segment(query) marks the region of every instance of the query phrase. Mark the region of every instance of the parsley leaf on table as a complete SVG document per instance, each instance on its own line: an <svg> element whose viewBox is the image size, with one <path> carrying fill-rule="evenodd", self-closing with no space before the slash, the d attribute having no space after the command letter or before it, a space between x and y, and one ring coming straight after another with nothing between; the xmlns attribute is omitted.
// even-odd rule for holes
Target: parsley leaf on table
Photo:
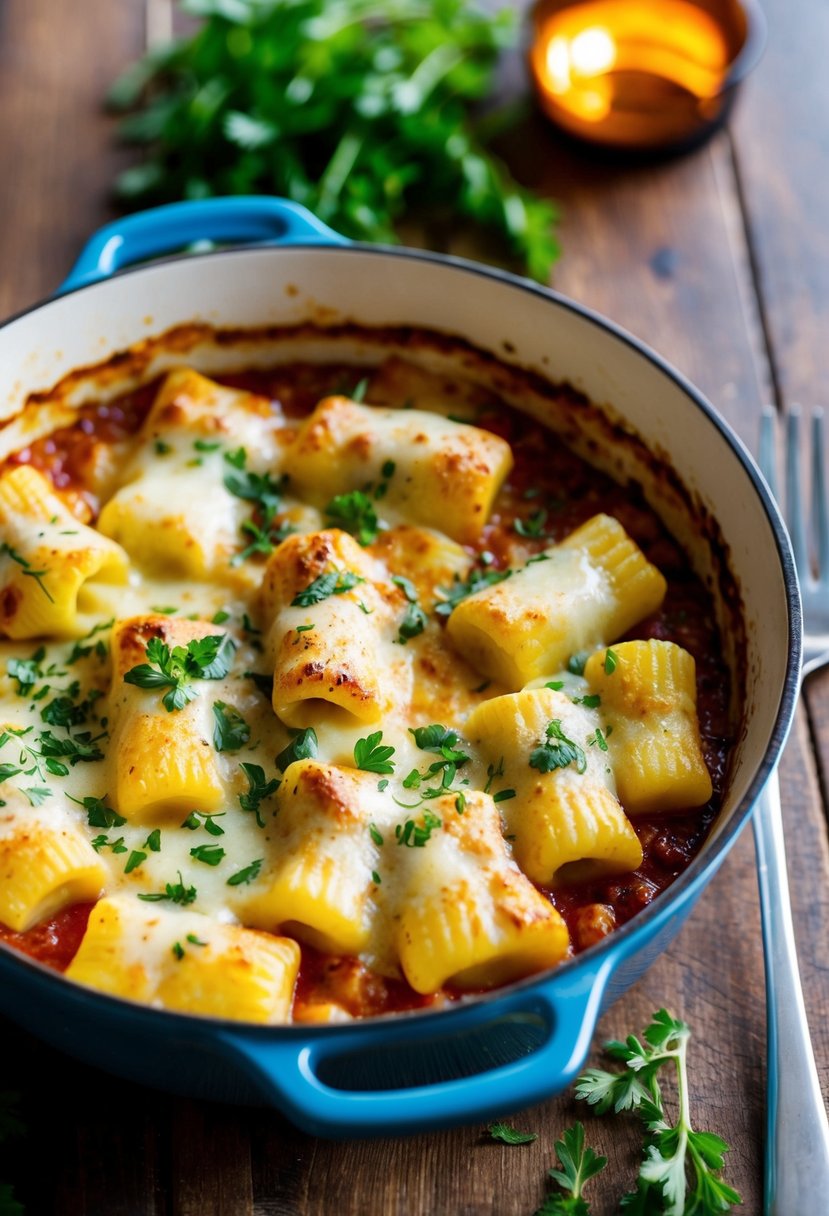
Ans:
<svg viewBox="0 0 829 1216"><path fill-rule="evenodd" d="M488 1132L492 1138L508 1145L521 1145L531 1143L538 1139L537 1133L528 1133L522 1132L503 1122L496 1122L489 1125Z"/></svg>
<svg viewBox="0 0 829 1216"><path fill-rule="evenodd" d="M576 1082L576 1096L594 1107L597 1114L630 1110L638 1114L646 1128L644 1154L639 1171L636 1190L623 1198L620 1209L628 1216L719 1216L741 1202L739 1194L720 1177L728 1145L714 1133L695 1130L691 1125L687 1064L687 1047L691 1033L687 1024L660 1008L644 1032L643 1041L631 1034L624 1042L613 1041L605 1045L606 1053L625 1066L620 1073L594 1068L587 1069ZM660 1068L672 1065L676 1076L679 1110L676 1122L671 1124L657 1077Z"/></svg>
<svg viewBox="0 0 829 1216"><path fill-rule="evenodd" d="M348 237L394 242L396 221L413 213L458 216L498 236L508 252L531 276L546 282L559 251L554 235L555 207L521 187L489 149L486 139L506 124L502 112L479 116L474 109L489 93L499 53L517 42L521 23L507 6L495 15L467 0L395 0L386 6L361 0L183 0L185 11L204 20L193 35L153 51L126 71L109 92L112 106L132 111L119 126L123 140L146 147L145 161L124 171L116 184L121 197L136 205L213 195L272 193L295 199Z"/></svg>

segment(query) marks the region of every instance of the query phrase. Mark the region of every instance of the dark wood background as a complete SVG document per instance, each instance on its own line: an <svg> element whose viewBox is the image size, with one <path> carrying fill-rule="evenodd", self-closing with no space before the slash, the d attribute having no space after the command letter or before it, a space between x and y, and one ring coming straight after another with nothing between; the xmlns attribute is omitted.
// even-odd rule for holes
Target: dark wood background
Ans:
<svg viewBox="0 0 829 1216"><path fill-rule="evenodd" d="M515 164L526 180L562 202L562 253L554 286L612 317L654 347L694 380L753 447L761 402L829 405L829 75L829 7L824 0L765 0L771 35L763 63L747 83L730 127L691 155L646 167L612 167L568 146L538 118L515 135ZM189 1102L127 1084L68 1061L15 1027L1 1023L0 1089L19 1089L28 1131L2 1158L0 1177L13 1183L30 1216L204 1216L209 1213L316 1216L528 1216L541 1201L557 1135L581 1112L567 1095L527 1111L515 1122L540 1134L533 1146L512 1149L487 1141L479 1126L409 1139L327 1144L295 1131L274 1113ZM114 75L146 45L148 24L162 31L170 13L166 0L0 0L0 314L5 316L45 296L59 283L87 235L109 216L108 188L126 155L116 149L100 102ZM696 1125L716 1130L731 1141L727 1177L743 1193L746 1214L761 1211L765 1065L763 966L752 838L746 831L675 944L601 1021L598 1041L639 1029L663 1003L691 1023L692 1110ZM826 816L826 767L829 760L829 680L829 674L812 679L781 768L797 936L807 1005L824 1092L829 1088L829 863ZM610 1213L636 1172L636 1130L624 1121L586 1118L589 1140L610 1157L610 1167L592 1188L596 1216ZM827 1196L815 1196L814 1214L826 1210Z"/></svg>

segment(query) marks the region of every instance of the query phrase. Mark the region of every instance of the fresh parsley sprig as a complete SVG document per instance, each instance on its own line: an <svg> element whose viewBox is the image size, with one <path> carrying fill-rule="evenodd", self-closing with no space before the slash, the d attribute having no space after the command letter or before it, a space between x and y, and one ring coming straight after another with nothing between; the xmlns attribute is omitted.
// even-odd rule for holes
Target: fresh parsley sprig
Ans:
<svg viewBox="0 0 829 1216"><path fill-rule="evenodd" d="M240 525L241 534L250 539L248 544L232 558L231 565L239 565L255 553L270 554L292 531L290 526L274 522L279 511L286 478L275 478L268 472L260 473L247 469L247 453L243 447L225 453L224 459L230 467L224 474L223 483L228 492L239 498L252 503L254 507L254 515Z"/></svg>
<svg viewBox="0 0 829 1216"><path fill-rule="evenodd" d="M281 783L278 778L267 779L264 770L260 765L252 763L243 763L239 766L245 775L248 782L248 792L239 796L240 807L243 811L255 814L259 827L265 827L264 822L261 817L260 808L262 802L277 792Z"/></svg>
<svg viewBox="0 0 829 1216"><path fill-rule="evenodd" d="M441 617L448 617L457 605L465 598L488 587L493 586L509 578L512 574L512 569L500 570L485 568L475 568L464 581L456 574L451 586L447 588L438 588L438 593L443 597L435 606L434 612Z"/></svg>
<svg viewBox="0 0 829 1216"><path fill-rule="evenodd" d="M497 236L524 270L545 283L558 253L554 232L556 209L520 186L487 144L506 121L497 111L481 117L476 107L489 91L499 53L516 42L521 25L506 5L496 14L467 0L401 0L385 5L358 0L210 0L185 0L183 8L204 20L195 33L165 47L156 47L117 81L109 96L113 107L133 111L120 123L121 138L146 147L146 161L123 172L116 185L121 196L141 207L153 202L236 193L268 193L290 197L348 236L371 241L394 241L396 222L413 211L458 216Z"/></svg>
<svg viewBox="0 0 829 1216"><path fill-rule="evenodd" d="M409 640L422 633L427 623L427 615L419 603L417 590L412 582L407 577L399 575L393 575L391 581L402 590L407 602L404 615L398 627L398 642L403 645Z"/></svg>
<svg viewBox="0 0 829 1216"><path fill-rule="evenodd" d="M0 554L5 554L20 567L23 575L34 578L43 593L50 602L54 604L54 599L42 580L49 574L49 569L37 570L31 567L31 563L27 560L10 545L5 541L0 544Z"/></svg>
<svg viewBox="0 0 829 1216"><path fill-rule="evenodd" d="M589 1207L582 1193L587 1182L603 1170L607 1163L607 1158L599 1155L589 1146L585 1144L584 1126L578 1121L572 1127L564 1131L560 1140L555 1141L554 1145L561 1169L551 1168L548 1174L564 1191L549 1193L534 1216L590 1216Z"/></svg>
<svg viewBox="0 0 829 1216"><path fill-rule="evenodd" d="M530 754L529 765L542 773L548 773L556 769L565 768L574 762L579 775L585 772L587 762L584 750L564 733L560 719L553 719L548 722L545 733L545 738Z"/></svg>
<svg viewBox="0 0 829 1216"><path fill-rule="evenodd" d="M625 1067L616 1073L596 1068L587 1069L576 1082L576 1096L594 1107L597 1114L632 1110L644 1121L646 1132L643 1158L639 1171L636 1191L625 1196L621 1205L626 1214L641 1216L720 1216L741 1202L739 1194L720 1177L728 1144L714 1133L694 1130L691 1123L686 1052L691 1035L688 1025L660 1008L642 1034L644 1042L632 1034L623 1042L606 1043L605 1052ZM673 1067L676 1079L679 1110L676 1121L671 1123L656 1076L664 1066Z"/></svg>
<svg viewBox="0 0 829 1216"><path fill-rule="evenodd" d="M235 708L217 700L213 705L214 724L213 733L213 740L214 748L218 751L237 751L249 742L251 731L250 726L244 718Z"/></svg>
<svg viewBox="0 0 829 1216"><path fill-rule="evenodd" d="M358 769L379 774L390 774L394 772L395 764L391 758L395 752L395 748L390 745L381 745L382 737L382 731L376 731L363 738L358 739L353 750L354 762Z"/></svg>
<svg viewBox="0 0 829 1216"><path fill-rule="evenodd" d="M358 585L365 582L364 578L349 570L332 570L324 573L316 577L308 586L298 593L291 602L291 607L310 607L322 602L332 596L339 596L351 590Z"/></svg>
<svg viewBox="0 0 829 1216"><path fill-rule="evenodd" d="M326 517L330 523L354 535L361 546L371 545L377 538L379 531L379 521L372 500L366 492L356 490L351 492L339 495L330 500L325 509Z"/></svg>
<svg viewBox="0 0 829 1216"><path fill-rule="evenodd" d="M145 689L168 688L161 701L169 712L180 710L199 694L192 682L197 679L214 680L223 678L230 670L236 645L228 634L220 634L191 640L186 646L170 647L159 638L151 638L146 645L147 663L139 664L125 673L124 682Z"/></svg>

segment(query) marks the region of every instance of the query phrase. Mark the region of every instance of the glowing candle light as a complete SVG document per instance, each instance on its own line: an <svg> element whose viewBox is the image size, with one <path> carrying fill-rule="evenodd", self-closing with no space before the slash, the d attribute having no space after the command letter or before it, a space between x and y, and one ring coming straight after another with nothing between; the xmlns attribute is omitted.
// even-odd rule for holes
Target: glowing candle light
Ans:
<svg viewBox="0 0 829 1216"><path fill-rule="evenodd" d="M534 11L535 38L530 54L530 64L541 104L550 117L571 133L610 145L646 148L682 143L707 132L724 116L736 83L758 57L766 30L754 0L577 0L540 0Z"/></svg>

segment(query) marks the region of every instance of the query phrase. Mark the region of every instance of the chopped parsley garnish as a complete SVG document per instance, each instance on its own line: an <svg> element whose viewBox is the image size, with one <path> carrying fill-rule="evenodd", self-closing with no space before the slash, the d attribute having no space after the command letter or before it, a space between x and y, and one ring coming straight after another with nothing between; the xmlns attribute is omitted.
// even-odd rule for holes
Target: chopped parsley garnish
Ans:
<svg viewBox="0 0 829 1216"><path fill-rule="evenodd" d="M608 747L606 738L601 729L597 728L595 732L595 736L589 739L589 745L596 744L602 752L608 752Z"/></svg>
<svg viewBox="0 0 829 1216"><path fill-rule="evenodd" d="M128 874L138 868L147 859L147 853L140 850L133 850L130 854L129 858L124 868L124 873Z"/></svg>
<svg viewBox="0 0 829 1216"><path fill-rule="evenodd" d="M154 449L156 454L162 456L168 454L172 451L171 445L160 439L156 439L154 443Z"/></svg>
<svg viewBox="0 0 829 1216"><path fill-rule="evenodd" d="M516 519L513 525L515 532L519 535L526 538L537 538L544 535L544 531L548 516L548 512L545 508L541 508L528 517L526 520Z"/></svg>
<svg viewBox="0 0 829 1216"><path fill-rule="evenodd" d="M213 836L220 836L224 834L224 830L221 826L214 822L214 819L224 816L225 812L210 814L199 811L193 811L187 817L180 826L189 830L194 831L201 827L209 834Z"/></svg>
<svg viewBox="0 0 829 1216"><path fill-rule="evenodd" d="M377 871L373 870L371 873L371 877L374 884L380 886L382 881L380 876Z"/></svg>
<svg viewBox="0 0 829 1216"><path fill-rule="evenodd" d="M291 602L291 607L309 607L317 604L334 595L340 595L352 589L359 584L366 582L364 578L351 571L339 571L335 570L320 575L311 582L303 591L299 592Z"/></svg>
<svg viewBox="0 0 829 1216"><path fill-rule="evenodd" d="M582 697L575 696L571 698L572 704L581 704L588 708L598 708L601 704L601 696L598 694L589 694Z"/></svg>
<svg viewBox="0 0 829 1216"><path fill-rule="evenodd" d="M171 947L171 951L176 959L180 962L185 956L185 952L180 942L176 941Z"/></svg>
<svg viewBox="0 0 829 1216"><path fill-rule="evenodd" d="M18 682L17 695L23 697L28 696L38 680L43 679L43 673L40 666L46 654L44 647L39 647L29 659L22 660L13 658L8 661L6 670L9 677Z"/></svg>
<svg viewBox="0 0 829 1216"><path fill-rule="evenodd" d="M583 675L585 666L590 653L586 651L581 651L571 655L567 663L567 670L572 674L579 676Z"/></svg>
<svg viewBox="0 0 829 1216"><path fill-rule="evenodd" d="M582 775L586 768L586 758L583 749L564 734L560 719L551 719L546 728L546 740L533 750L529 759L529 765L542 773L548 773L557 769L568 767L571 763L575 763L577 772Z"/></svg>
<svg viewBox="0 0 829 1216"><path fill-rule="evenodd" d="M490 763L487 768L487 781L483 793L488 794L491 792L493 783L496 778L504 777L504 756L501 756L498 763L497 767ZM505 789L492 794L493 801L497 803L515 797L515 789Z"/></svg>
<svg viewBox="0 0 829 1216"><path fill-rule="evenodd" d="M161 701L169 712L181 709L199 694L191 682L195 679L222 679L230 670L236 643L226 634L194 639L185 646L170 647L159 638L150 638L146 647L147 663L137 665L124 674L124 682L146 689L168 688Z"/></svg>
<svg viewBox="0 0 829 1216"><path fill-rule="evenodd" d="M275 526L269 523L262 527L251 519L242 522L239 529L245 536L251 538L248 544L231 559L231 566L237 566L257 552L268 555L293 532L293 528L288 524L282 524Z"/></svg>
<svg viewBox="0 0 829 1216"><path fill-rule="evenodd" d="M110 848L113 854L121 854L129 852L122 836L114 841L110 841L106 835L100 834L91 841L92 848L97 852L106 847Z"/></svg>
<svg viewBox="0 0 829 1216"><path fill-rule="evenodd" d="M154 829L147 838L144 847L156 853L161 851L161 834L159 829Z"/></svg>
<svg viewBox="0 0 829 1216"><path fill-rule="evenodd" d="M330 522L353 534L362 546L370 545L377 539L379 524L371 498L364 491L357 490L336 496L325 506L325 513Z"/></svg>
<svg viewBox="0 0 829 1216"><path fill-rule="evenodd" d="M430 839L432 832L442 828L442 819L427 809L422 816L422 821L418 823L411 819L407 819L403 825L396 825L395 834L398 845L409 847L424 847Z"/></svg>
<svg viewBox="0 0 829 1216"><path fill-rule="evenodd" d="M618 655L610 648L608 648L605 655L604 664L604 670L606 674L612 674L616 669L618 661Z"/></svg>
<svg viewBox="0 0 829 1216"><path fill-rule="evenodd" d="M254 515L240 525L244 535L252 538L249 544L232 559L231 565L237 565L255 553L269 554L292 530L287 526L274 526L274 521L279 509L286 478L275 479L267 472L260 474L246 468L247 454L244 447L225 453L224 460L232 467L224 474L223 483L228 492L239 498L254 504Z"/></svg>
<svg viewBox="0 0 829 1216"><path fill-rule="evenodd" d="M462 580L456 574L451 588L438 588L439 593L445 598L435 606L435 612L441 616L449 616L458 603L467 597L507 579L513 574L512 570L477 569L472 571L466 580Z"/></svg>
<svg viewBox="0 0 829 1216"><path fill-rule="evenodd" d="M354 746L353 753L355 764L358 769L379 774L390 774L394 772L395 765L391 758L396 750L393 746L385 745L381 746L382 731L375 731L365 738L359 739Z"/></svg>
<svg viewBox="0 0 829 1216"><path fill-rule="evenodd" d="M190 849L190 856L196 860L212 867L218 866L225 856L225 850L221 845L205 844L194 847Z"/></svg>
<svg viewBox="0 0 829 1216"><path fill-rule="evenodd" d="M77 700L69 693L62 694L52 699L41 711L41 719L50 725L67 729L71 727L81 725L86 722L94 701L99 699L102 694L97 690L92 690L88 698L81 700Z"/></svg>
<svg viewBox="0 0 829 1216"><path fill-rule="evenodd" d="M46 800L52 796L52 790L47 787L36 787L24 788L22 791L25 795L33 807L41 806Z"/></svg>
<svg viewBox="0 0 829 1216"><path fill-rule="evenodd" d="M403 644L422 633L427 623L427 618L426 614L418 602L418 593L412 582L404 576L393 575L391 581L403 591L407 601L406 609L398 631L398 643Z"/></svg>
<svg viewBox="0 0 829 1216"><path fill-rule="evenodd" d="M357 403L363 403L369 382L368 378L364 376L351 390L349 395L351 400Z"/></svg>
<svg viewBox="0 0 829 1216"><path fill-rule="evenodd" d="M230 453L226 453L225 459L232 469L225 473L223 480L225 488L236 497L255 503L265 517L274 515L279 508L281 496L284 488L284 479L275 479L268 473L259 474L245 468L246 456L242 448ZM241 460L239 454L241 450L243 454Z"/></svg>
<svg viewBox="0 0 829 1216"><path fill-rule="evenodd" d="M211 623L217 625L223 624L230 618L230 614L225 610L218 610L211 619Z"/></svg>
<svg viewBox="0 0 829 1216"><path fill-rule="evenodd" d="M169 883L165 884L165 891L161 893L145 893L137 895L139 899L148 902L156 902L169 901L186 907L197 899L197 889L193 886L185 887L180 871L178 877L179 881L174 884Z"/></svg>
<svg viewBox="0 0 829 1216"><path fill-rule="evenodd" d="M41 590L50 602L54 604L54 599L43 583L43 578L49 573L48 569L42 570L34 570L29 562L16 551L5 541L0 544L0 554L4 553L8 555L12 561L18 564L21 568L23 575L34 578L37 582Z"/></svg>
<svg viewBox="0 0 829 1216"><path fill-rule="evenodd" d="M58 772L58 766L50 767L50 760L55 757L67 757L73 767L80 761L91 762L103 759L103 752L96 746L98 738L92 738L90 732L81 732L71 737L58 739L49 729L39 735L40 755L46 758L47 769L60 775L66 775L66 772Z"/></svg>
<svg viewBox="0 0 829 1216"><path fill-rule="evenodd" d="M213 731L213 741L215 749L220 752L225 751L236 751L249 742L251 732L249 725L237 710L221 701L216 701L213 705L214 724Z"/></svg>
<svg viewBox="0 0 829 1216"><path fill-rule="evenodd" d="M244 868L240 871L230 877L227 881L227 885L234 886L250 883L258 877L264 859L257 859Z"/></svg>
<svg viewBox="0 0 829 1216"><path fill-rule="evenodd" d="M290 744L277 755L275 762L278 769L284 773L288 766L296 761L316 757L318 753L318 739L312 726L297 732Z"/></svg>
<svg viewBox="0 0 829 1216"><path fill-rule="evenodd" d="M90 827L98 827L109 828L121 826L126 823L126 819L120 815L106 803L105 798L97 798L93 796L87 796L80 800L70 797L71 800L84 807L87 814L87 822Z"/></svg>
<svg viewBox="0 0 829 1216"><path fill-rule="evenodd" d="M263 801L277 792L281 783L279 779L274 778L267 780L264 770L261 766L253 763L242 763L240 767L248 782L248 789L247 793L239 795L239 804L243 811L254 814L259 827L264 827L265 823L262 817L260 808ZM205 824L207 831L212 830ZM211 832L214 836L220 833Z"/></svg>
<svg viewBox="0 0 829 1216"><path fill-rule="evenodd" d="M219 449L222 444L218 441L210 441L198 438L193 441L193 448L200 452L207 453L215 451Z"/></svg>
<svg viewBox="0 0 829 1216"><path fill-rule="evenodd" d="M107 659L108 649L107 644L100 638L92 644L92 639L99 633L110 630L114 623L114 617L107 621L97 624L85 636L74 643L66 661L68 665L74 664L78 659L85 658L94 652L99 660Z"/></svg>
<svg viewBox="0 0 829 1216"><path fill-rule="evenodd" d="M369 824L369 831L372 841L379 847L383 845L384 839L381 833L375 824L373 822Z"/></svg>

